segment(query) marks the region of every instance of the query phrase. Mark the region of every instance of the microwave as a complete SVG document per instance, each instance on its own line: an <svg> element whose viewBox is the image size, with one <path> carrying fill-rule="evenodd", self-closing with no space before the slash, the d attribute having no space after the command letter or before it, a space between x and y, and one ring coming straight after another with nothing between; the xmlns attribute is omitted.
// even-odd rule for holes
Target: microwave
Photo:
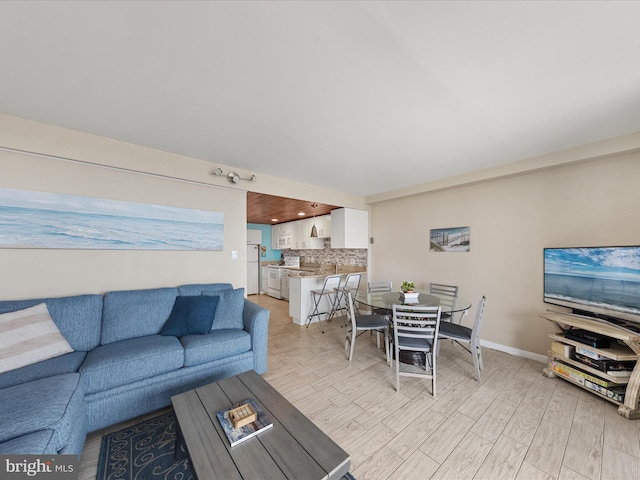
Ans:
<svg viewBox="0 0 640 480"><path fill-rule="evenodd" d="M278 238L278 249L286 249L291 248L291 237L287 235L283 235Z"/></svg>

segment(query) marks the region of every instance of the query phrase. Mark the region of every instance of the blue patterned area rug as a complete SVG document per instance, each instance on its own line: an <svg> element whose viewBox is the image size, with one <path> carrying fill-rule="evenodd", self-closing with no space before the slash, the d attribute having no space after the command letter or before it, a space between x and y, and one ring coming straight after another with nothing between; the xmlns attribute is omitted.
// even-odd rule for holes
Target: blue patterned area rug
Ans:
<svg viewBox="0 0 640 480"><path fill-rule="evenodd" d="M96 480L191 480L195 478L191 470L187 455L180 455L181 460L176 462L175 458L176 418L172 410L124 429L103 436L99 458ZM355 480L351 474L347 473L341 480Z"/></svg>

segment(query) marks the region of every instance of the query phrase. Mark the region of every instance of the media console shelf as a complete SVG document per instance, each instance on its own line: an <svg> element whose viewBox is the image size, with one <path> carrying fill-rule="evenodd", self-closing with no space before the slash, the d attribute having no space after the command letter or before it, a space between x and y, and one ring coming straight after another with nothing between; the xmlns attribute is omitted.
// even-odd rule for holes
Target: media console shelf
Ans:
<svg viewBox="0 0 640 480"><path fill-rule="evenodd" d="M618 405L618 413L629 419L635 419L640 418L640 362L636 362L635 366L629 377L615 377L554 351L549 350L547 366L542 371L548 377L557 376ZM635 360L640 359L640 335L617 325L610 323L576 315L550 312L540 313L541 317L556 324L562 332L548 334L551 339L566 345L579 346L587 346L582 343L564 336L564 332L572 328L581 329L600 334L621 342L612 343L610 348L588 348L598 354L610 359L618 361ZM553 370L553 365L557 360L570 367L576 367L599 380L604 384L613 383L626 386L623 403L587 386L578 378L562 375Z"/></svg>

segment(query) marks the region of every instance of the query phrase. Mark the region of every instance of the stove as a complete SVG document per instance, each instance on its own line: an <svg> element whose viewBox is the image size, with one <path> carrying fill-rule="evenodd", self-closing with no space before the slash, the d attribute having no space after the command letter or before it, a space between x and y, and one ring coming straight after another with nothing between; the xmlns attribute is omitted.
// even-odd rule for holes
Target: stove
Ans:
<svg viewBox="0 0 640 480"><path fill-rule="evenodd" d="M296 256L285 256L283 260L284 260L284 265L281 267L290 267L299 268L300 266L300 258Z"/></svg>
<svg viewBox="0 0 640 480"><path fill-rule="evenodd" d="M283 298L282 291L282 273L283 269L292 268L300 268L300 258L296 256L286 256L283 258L284 264L282 265L271 265L267 266L268 279L267 286L267 294L275 298L281 299ZM288 292L285 292L286 299L288 299Z"/></svg>

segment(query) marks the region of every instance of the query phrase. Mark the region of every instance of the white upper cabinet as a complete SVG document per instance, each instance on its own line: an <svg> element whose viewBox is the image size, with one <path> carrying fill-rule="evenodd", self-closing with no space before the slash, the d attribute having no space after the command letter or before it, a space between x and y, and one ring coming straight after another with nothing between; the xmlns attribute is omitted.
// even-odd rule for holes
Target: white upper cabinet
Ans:
<svg viewBox="0 0 640 480"><path fill-rule="evenodd" d="M324 249L325 238L331 237L331 215L323 215L284 223L272 226L272 248L277 249ZM318 234L318 238L311 238L311 229L315 223Z"/></svg>
<svg viewBox="0 0 640 480"><path fill-rule="evenodd" d="M280 225L284 230L290 234L289 248L296 249L320 249L324 248L324 238L330 236L331 228L331 222L330 215L325 215L321 216L313 217L285 223ZM318 234L318 238L312 238L311 235L312 228L315 223Z"/></svg>
<svg viewBox="0 0 640 480"><path fill-rule="evenodd" d="M331 237L331 215L323 215L321 216L315 217L315 223L319 238L326 238ZM314 219L312 217L311 221L312 225L314 223Z"/></svg>
<svg viewBox="0 0 640 480"><path fill-rule="evenodd" d="M307 248L312 249L324 249L325 239L331 236L331 215L326 215L318 216L314 218L312 217L308 219L308 230L306 233L308 237ZM311 231L314 224L315 224L318 237L310 237Z"/></svg>
<svg viewBox="0 0 640 480"><path fill-rule="evenodd" d="M291 222L287 223L279 224L272 226L272 249L285 249L292 248L292 229L290 224Z"/></svg>
<svg viewBox="0 0 640 480"><path fill-rule="evenodd" d="M331 213L331 248L368 248L368 212L366 211L347 208L334 209Z"/></svg>
<svg viewBox="0 0 640 480"><path fill-rule="evenodd" d="M309 242L311 228L311 224L307 225L309 221L306 219L291 222L293 226L293 239L292 248L299 249L306 249Z"/></svg>

